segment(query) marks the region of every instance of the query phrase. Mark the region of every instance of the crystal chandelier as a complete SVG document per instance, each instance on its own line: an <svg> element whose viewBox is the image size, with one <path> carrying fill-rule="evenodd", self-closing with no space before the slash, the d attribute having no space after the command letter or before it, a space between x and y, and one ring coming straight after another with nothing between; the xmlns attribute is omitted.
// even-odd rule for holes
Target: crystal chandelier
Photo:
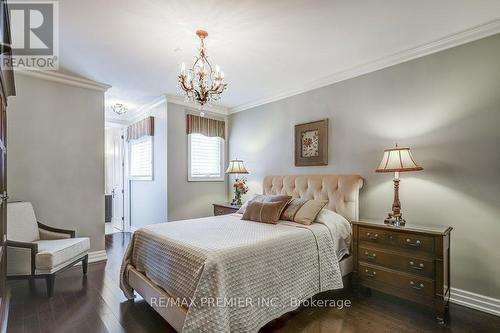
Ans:
<svg viewBox="0 0 500 333"><path fill-rule="evenodd" d="M177 79L180 87L184 92L186 99L192 102L197 103L202 107L206 104L211 102L220 100L222 92L226 89L227 85L224 81L224 74L217 65L214 70L208 59L205 46L204 45L204 40L208 35L207 31L197 30L196 33L201 41L201 46L199 50L199 55L195 57L194 63L191 68L186 70L185 63L182 63L181 72Z"/></svg>
<svg viewBox="0 0 500 333"><path fill-rule="evenodd" d="M124 105L120 103L116 103L116 104L112 106L112 109L116 114L121 115L125 114L128 110Z"/></svg>

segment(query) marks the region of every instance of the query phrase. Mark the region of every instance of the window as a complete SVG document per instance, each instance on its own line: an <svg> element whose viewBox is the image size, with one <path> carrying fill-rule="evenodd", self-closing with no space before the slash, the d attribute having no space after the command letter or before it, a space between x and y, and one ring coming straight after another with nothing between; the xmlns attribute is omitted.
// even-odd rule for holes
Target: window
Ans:
<svg viewBox="0 0 500 333"><path fill-rule="evenodd" d="M130 141L130 180L153 180L153 136L143 136L142 138L135 140Z"/></svg>
<svg viewBox="0 0 500 333"><path fill-rule="evenodd" d="M208 137L201 134L190 134L188 137L188 181L224 181L223 162L224 140L219 137Z"/></svg>

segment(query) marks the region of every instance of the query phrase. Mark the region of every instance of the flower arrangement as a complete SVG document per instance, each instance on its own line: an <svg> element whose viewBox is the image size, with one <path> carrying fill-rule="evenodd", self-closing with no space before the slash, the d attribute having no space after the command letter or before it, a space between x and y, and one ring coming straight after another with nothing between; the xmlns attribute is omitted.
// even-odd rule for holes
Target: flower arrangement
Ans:
<svg viewBox="0 0 500 333"><path fill-rule="evenodd" d="M248 186L246 185L247 181L246 177L242 177L240 178L236 178L234 184L233 183L234 193L234 197L232 203L234 205L241 205L242 203L241 197L242 195L247 193L248 191Z"/></svg>

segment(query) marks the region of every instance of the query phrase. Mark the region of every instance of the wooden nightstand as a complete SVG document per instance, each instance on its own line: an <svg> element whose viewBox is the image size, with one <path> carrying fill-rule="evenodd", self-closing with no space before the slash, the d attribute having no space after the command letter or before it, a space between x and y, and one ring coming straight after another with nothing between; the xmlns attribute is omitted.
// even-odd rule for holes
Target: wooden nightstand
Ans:
<svg viewBox="0 0 500 333"><path fill-rule="evenodd" d="M438 322L443 325L447 311L450 294L450 235L452 228L447 226L425 226L408 223L403 227L395 227L378 220L362 220L352 222L353 228L353 257L354 261L353 280L355 285L371 288L434 308Z"/></svg>
<svg viewBox="0 0 500 333"><path fill-rule="evenodd" d="M214 212L214 216L225 215L237 212L241 206L236 206L232 205L229 203L224 203L220 204L213 204Z"/></svg>

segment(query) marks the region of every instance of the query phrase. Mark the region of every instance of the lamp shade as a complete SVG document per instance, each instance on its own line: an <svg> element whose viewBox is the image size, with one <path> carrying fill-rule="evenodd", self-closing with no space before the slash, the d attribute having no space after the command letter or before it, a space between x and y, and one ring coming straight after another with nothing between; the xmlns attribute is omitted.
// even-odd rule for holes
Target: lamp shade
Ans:
<svg viewBox="0 0 500 333"><path fill-rule="evenodd" d="M379 166L376 170L376 172L399 172L420 171L424 169L417 164L417 163L408 147L403 148L396 145L396 148L386 149L381 162Z"/></svg>
<svg viewBox="0 0 500 333"><path fill-rule="evenodd" d="M229 163L229 165L226 171L226 174L248 174L248 172L246 169L242 160L231 160Z"/></svg>

